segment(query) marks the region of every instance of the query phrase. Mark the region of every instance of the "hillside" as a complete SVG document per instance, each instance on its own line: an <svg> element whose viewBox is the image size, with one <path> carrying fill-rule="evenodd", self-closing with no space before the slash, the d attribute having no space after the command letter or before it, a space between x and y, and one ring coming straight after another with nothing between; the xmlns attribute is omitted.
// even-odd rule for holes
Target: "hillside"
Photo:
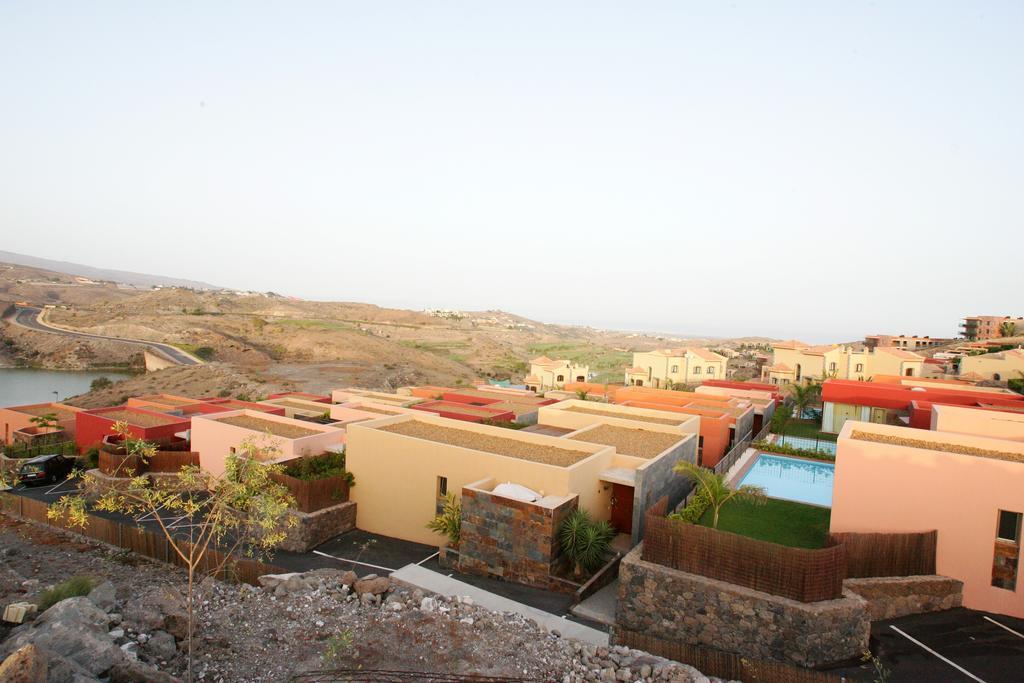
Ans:
<svg viewBox="0 0 1024 683"><path fill-rule="evenodd" d="M219 287L206 283L179 278L95 267L76 263L60 261L4 251L0 251L0 263L11 264L87 278L94 280L125 284L145 288L156 286L171 286L201 289L222 289Z"/></svg>

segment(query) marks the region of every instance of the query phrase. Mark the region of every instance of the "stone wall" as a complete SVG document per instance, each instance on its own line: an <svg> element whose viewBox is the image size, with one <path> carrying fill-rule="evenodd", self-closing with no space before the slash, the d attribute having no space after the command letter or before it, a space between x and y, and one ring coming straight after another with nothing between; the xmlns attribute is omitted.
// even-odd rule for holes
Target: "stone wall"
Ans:
<svg viewBox="0 0 1024 683"><path fill-rule="evenodd" d="M573 510L577 508L578 498L573 496L556 507L548 507L495 495L482 490L465 487L462 491L462 523L459 547L459 568L462 572L497 576L528 585L544 588L561 589L564 584L553 581L551 575L560 568L563 559L557 540L557 531L563 519Z"/></svg>
<svg viewBox="0 0 1024 683"><path fill-rule="evenodd" d="M306 552L326 541L340 534L355 528L356 518L356 502L348 501L325 508L313 513L305 513L291 509L288 514L297 520L297 524L287 530L287 537L279 547L284 550L294 552Z"/></svg>
<svg viewBox="0 0 1024 683"><path fill-rule="evenodd" d="M812 603L803 603L646 562L641 559L641 545L625 556L620 566L618 604L615 628L644 633L660 638L742 655L754 659L776 661L803 667L814 667L858 657L868 648L870 624L864 599L850 592L845 593L843 598Z"/></svg>
<svg viewBox="0 0 1024 683"><path fill-rule="evenodd" d="M863 578L844 580L844 589L856 594L865 599L867 612L872 621L890 619L912 614L946 610L961 606L963 582L952 578L934 575L922 576Z"/></svg>
<svg viewBox="0 0 1024 683"><path fill-rule="evenodd" d="M695 434L671 452L647 464L645 468L636 471L634 487L634 501L632 523L632 544L638 544L643 537L644 524L646 511L664 496L668 496L668 509L673 510L693 488L691 480L672 471L676 464L682 460L696 464L698 439Z"/></svg>

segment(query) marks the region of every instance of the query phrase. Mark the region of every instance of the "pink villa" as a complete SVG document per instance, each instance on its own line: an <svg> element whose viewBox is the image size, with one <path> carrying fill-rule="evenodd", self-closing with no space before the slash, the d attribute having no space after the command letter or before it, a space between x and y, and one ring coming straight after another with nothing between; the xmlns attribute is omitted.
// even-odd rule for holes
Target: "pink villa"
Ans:
<svg viewBox="0 0 1024 683"><path fill-rule="evenodd" d="M306 456L319 455L330 449L345 443L346 437L345 431L335 426L319 424L251 410L239 410L192 417L191 433L192 450L200 453L200 466L215 476L223 475L228 454L237 453L246 438L255 438L257 445L268 446L268 441L281 450L280 454L269 462L284 462Z"/></svg>
<svg viewBox="0 0 1024 683"><path fill-rule="evenodd" d="M963 602L965 607L1024 618L1024 576L1020 576L1021 530L1024 513L1024 413L940 405L932 406L932 431L848 420L838 438L830 531L834 532L913 532L937 530L936 573L964 581Z"/></svg>
<svg viewBox="0 0 1024 683"><path fill-rule="evenodd" d="M11 444L16 438L15 432L19 432L25 436L22 440L29 441L37 434L38 429L31 419L51 414L57 418L57 427L65 432L68 436L68 440L73 440L76 432L76 414L83 409L59 403L50 402L35 404L0 408L0 423L3 427L3 444Z"/></svg>

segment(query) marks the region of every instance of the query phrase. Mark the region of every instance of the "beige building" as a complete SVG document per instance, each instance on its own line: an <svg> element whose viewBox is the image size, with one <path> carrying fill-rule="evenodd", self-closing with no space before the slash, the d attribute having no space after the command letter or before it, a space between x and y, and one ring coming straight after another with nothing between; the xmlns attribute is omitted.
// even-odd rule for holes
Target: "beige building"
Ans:
<svg viewBox="0 0 1024 683"><path fill-rule="evenodd" d="M879 347L872 350L859 350L849 345L810 345L792 340L773 344L773 361L762 369L762 381L777 385L812 380L820 381L831 378L865 381L876 375L895 375L907 377L922 377L925 358L917 353L893 347Z"/></svg>
<svg viewBox="0 0 1024 683"><path fill-rule="evenodd" d="M1002 337L1001 328L1004 323L1011 323L1016 327L1015 335L1024 335L1024 318L1005 316L968 316L960 325L963 331L963 336L970 340L996 339Z"/></svg>
<svg viewBox="0 0 1024 683"><path fill-rule="evenodd" d="M979 381L984 380L1005 381L1024 378L1024 349L1019 348L1005 351L964 357L960 360L959 374Z"/></svg>
<svg viewBox="0 0 1024 683"><path fill-rule="evenodd" d="M625 371L625 384L631 386L644 386L656 388L663 388L685 384L698 384L709 379L725 379L728 359L724 356L701 347L686 347L673 349L662 349L646 352L634 352L633 357L633 366Z"/></svg>
<svg viewBox="0 0 1024 683"><path fill-rule="evenodd" d="M589 377L589 366L577 364L567 359L552 359L542 355L531 360L530 372L523 382L529 390L540 393L548 390L561 389L566 383L575 382L587 382Z"/></svg>

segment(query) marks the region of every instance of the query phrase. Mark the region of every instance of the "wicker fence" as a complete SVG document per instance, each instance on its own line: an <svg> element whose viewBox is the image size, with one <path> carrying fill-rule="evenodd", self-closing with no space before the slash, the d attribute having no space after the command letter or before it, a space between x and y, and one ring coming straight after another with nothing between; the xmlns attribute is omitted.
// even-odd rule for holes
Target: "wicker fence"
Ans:
<svg viewBox="0 0 1024 683"><path fill-rule="evenodd" d="M270 473L271 479L287 488L296 501L296 507L302 512L311 513L349 500L349 484L345 476L341 475L318 479L308 480L301 479L281 473Z"/></svg>
<svg viewBox="0 0 1024 683"><path fill-rule="evenodd" d="M146 472L161 473L173 473L188 465L199 465L199 453L186 451L159 451L144 461L137 455L128 456L102 449L99 452L98 467L101 472L109 476L124 477L135 476Z"/></svg>
<svg viewBox="0 0 1024 683"><path fill-rule="evenodd" d="M846 548L847 562L846 577L852 578L895 576L930 575L936 573L937 530L928 532L912 533L839 533L830 535L830 543L840 544Z"/></svg>
<svg viewBox="0 0 1024 683"><path fill-rule="evenodd" d="M846 679L839 675L793 667L782 663L750 660L735 654L674 641L670 641L644 633L617 628L615 630L615 643L627 646L690 665L707 675L729 680L738 680L747 683L841 683Z"/></svg>
<svg viewBox="0 0 1024 683"><path fill-rule="evenodd" d="M162 532L155 532L117 520L90 514L88 523L84 528L70 527L62 520L50 520L47 515L48 506L45 502L22 496L5 493L0 495L1 508L7 512L49 526L62 529L163 562L183 566L184 564ZM209 549L197 571L205 575L213 575L220 579L248 583L256 586L260 575L285 572L280 567L249 559L230 558L226 554L214 549ZM188 542L176 539L176 543L187 552Z"/></svg>
<svg viewBox="0 0 1024 683"><path fill-rule="evenodd" d="M842 583L846 575L846 547L840 544L816 550L787 547L705 527L669 519L656 511L664 506L660 502L647 514L642 560L807 603L839 598L842 594Z"/></svg>

